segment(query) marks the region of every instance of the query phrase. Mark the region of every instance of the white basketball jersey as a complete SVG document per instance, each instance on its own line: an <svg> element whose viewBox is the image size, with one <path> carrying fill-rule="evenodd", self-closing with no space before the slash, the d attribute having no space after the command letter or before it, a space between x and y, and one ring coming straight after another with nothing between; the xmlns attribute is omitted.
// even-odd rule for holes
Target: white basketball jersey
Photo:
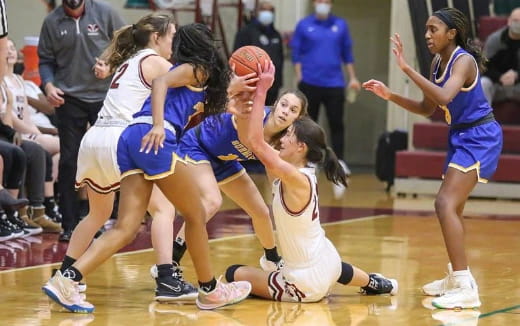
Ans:
<svg viewBox="0 0 520 326"><path fill-rule="evenodd" d="M141 70L141 62L147 57L153 55L158 55L153 49L147 48L139 51L133 56L119 66L114 75L102 107L98 115L100 117L119 119L126 121L132 121L132 115L140 110L144 102L151 93L151 85L147 84Z"/></svg>
<svg viewBox="0 0 520 326"><path fill-rule="evenodd" d="M299 170L308 177L311 185L311 193L307 206L300 212L291 212L284 203L282 192L283 186L279 178L273 182L273 200L272 207L279 245L287 267L300 268L309 267L316 263L324 253L323 250L326 246L327 240L323 229L320 224L318 204L317 181L314 168L302 168Z"/></svg>

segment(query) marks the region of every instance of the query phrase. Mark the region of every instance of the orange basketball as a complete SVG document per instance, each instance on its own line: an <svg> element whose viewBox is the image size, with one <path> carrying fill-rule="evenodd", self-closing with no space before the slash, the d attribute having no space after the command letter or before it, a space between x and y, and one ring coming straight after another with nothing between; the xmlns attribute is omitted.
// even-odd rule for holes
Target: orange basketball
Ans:
<svg viewBox="0 0 520 326"><path fill-rule="evenodd" d="M271 60L269 56L265 51L258 47L254 46L243 46L235 51L231 56L229 60L229 66L235 66L235 73L239 76L243 76L252 73L259 73L257 65L259 63L263 67L265 62Z"/></svg>

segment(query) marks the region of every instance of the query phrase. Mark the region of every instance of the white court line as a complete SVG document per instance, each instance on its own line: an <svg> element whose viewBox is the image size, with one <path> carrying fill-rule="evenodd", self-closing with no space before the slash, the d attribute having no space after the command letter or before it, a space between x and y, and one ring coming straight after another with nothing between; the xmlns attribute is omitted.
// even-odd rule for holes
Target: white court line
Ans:
<svg viewBox="0 0 520 326"><path fill-rule="evenodd" d="M346 224L355 222L371 220L384 218L391 217L391 215L378 215L374 216L370 216L350 219L342 221L332 222L326 223L322 223L322 226L329 226L341 224ZM49 267L56 266L61 264L61 261L56 263L44 264L40 265L18 268L8 270L0 271L0 274L29 270ZM228 236L215 239L211 239L207 242L211 243L238 239L257 236L253 233L251 234L245 234L232 236ZM153 248L144 249L138 250L119 253L115 254L111 257L143 253L153 251Z"/></svg>

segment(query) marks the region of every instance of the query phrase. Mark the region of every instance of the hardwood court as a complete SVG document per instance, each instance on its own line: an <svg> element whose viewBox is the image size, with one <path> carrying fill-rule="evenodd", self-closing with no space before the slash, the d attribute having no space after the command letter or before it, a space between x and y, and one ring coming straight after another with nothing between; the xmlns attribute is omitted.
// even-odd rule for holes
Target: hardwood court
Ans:
<svg viewBox="0 0 520 326"><path fill-rule="evenodd" d="M153 261L153 252L146 250L122 253L111 259L88 277L88 300L97 306L95 313L90 315L77 315L65 312L43 295L40 288L50 275L52 266L48 264L28 268L7 270L0 273L1 325L266 325L497 325L520 325L520 243L519 239L520 216L512 214L519 211L520 203L505 201L470 201L466 207L469 217L466 221L468 257L474 275L479 283L482 305L479 310L449 311L433 310L426 296L421 295L420 287L425 283L444 276L447 258L437 221L432 211L433 198L412 198L394 199L384 194L382 186L369 176L353 177L352 188L343 201L332 200L329 184L321 183L320 188L324 228L344 259L369 272L379 272L399 281L399 293L396 297L382 296L371 297L358 295L357 288L335 285L330 296L321 302L312 304L279 303L256 299L248 299L242 303L214 311L199 311L195 305L160 304L153 301L154 284L149 275L149 268ZM217 218L227 223L209 225L218 239L211 240L212 260L216 274L223 273L228 265L235 263L257 265L262 251L254 235L249 234L250 227L240 226L243 215L226 213L234 207L227 202L224 212ZM188 255L183 261L187 280L195 282L195 275Z"/></svg>

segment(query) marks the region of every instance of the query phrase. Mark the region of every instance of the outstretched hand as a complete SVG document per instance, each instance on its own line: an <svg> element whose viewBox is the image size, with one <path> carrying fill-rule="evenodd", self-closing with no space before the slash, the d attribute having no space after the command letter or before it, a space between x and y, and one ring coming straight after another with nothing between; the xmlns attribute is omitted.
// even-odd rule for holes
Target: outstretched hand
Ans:
<svg viewBox="0 0 520 326"><path fill-rule="evenodd" d="M392 51L396 57L396 59L397 63L401 70L404 70L408 65L404 57L404 50L402 41L399 34L395 32L394 37L389 38L390 39L394 46L392 49Z"/></svg>
<svg viewBox="0 0 520 326"><path fill-rule="evenodd" d="M272 85L274 81L275 71L275 67L272 61L268 61L266 60L263 67L259 64L257 64L259 75L258 73L259 80L257 84L257 90L267 91Z"/></svg>
<svg viewBox="0 0 520 326"><path fill-rule="evenodd" d="M391 91L390 90L385 84L380 81L372 79L368 81L363 83L363 88L368 91L372 92L378 96L386 100L388 100L391 95Z"/></svg>

